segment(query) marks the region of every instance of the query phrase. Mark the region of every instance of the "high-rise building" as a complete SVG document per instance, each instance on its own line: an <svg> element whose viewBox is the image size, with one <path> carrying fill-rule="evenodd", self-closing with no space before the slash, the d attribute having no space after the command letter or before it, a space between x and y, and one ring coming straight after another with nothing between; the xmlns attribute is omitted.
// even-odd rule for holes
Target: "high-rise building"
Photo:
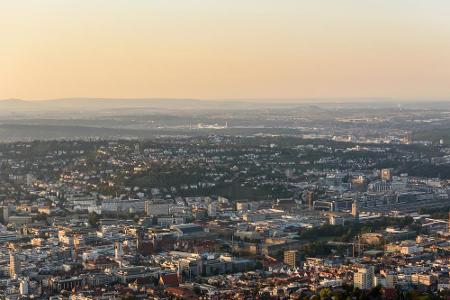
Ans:
<svg viewBox="0 0 450 300"><path fill-rule="evenodd" d="M29 291L29 283L27 278L25 278L20 280L19 289L21 295L24 296L28 295Z"/></svg>
<svg viewBox="0 0 450 300"><path fill-rule="evenodd" d="M10 276L11 278L15 278L19 275L21 270L20 266L20 262L16 254L12 251L11 251L9 255L10 255L10 261L9 270Z"/></svg>
<svg viewBox="0 0 450 300"><path fill-rule="evenodd" d="M0 206L0 222L4 224L7 224L9 221L9 207L7 206Z"/></svg>
<svg viewBox="0 0 450 300"><path fill-rule="evenodd" d="M115 241L114 243L115 259L116 261L120 261L122 258L123 252L122 243L119 241Z"/></svg>
<svg viewBox="0 0 450 300"><path fill-rule="evenodd" d="M359 219L359 212L358 203L357 201L353 201L352 204L352 208L351 213L353 217L354 217L356 221L357 220Z"/></svg>
<svg viewBox="0 0 450 300"><path fill-rule="evenodd" d="M212 218L216 217L217 213L217 207L216 203L210 203L208 206L208 216L210 217L214 217Z"/></svg>
<svg viewBox="0 0 450 300"><path fill-rule="evenodd" d="M308 208L308 209L312 210L313 209L314 201L314 192L312 191L307 191L306 196L306 201Z"/></svg>
<svg viewBox="0 0 450 300"><path fill-rule="evenodd" d="M136 233L136 250L138 253L142 250L144 235L145 235L143 230L141 229L139 229Z"/></svg>
<svg viewBox="0 0 450 300"><path fill-rule="evenodd" d="M292 178L294 174L294 170L289 168L285 170L285 176L288 178Z"/></svg>
<svg viewBox="0 0 450 300"><path fill-rule="evenodd" d="M393 274L387 274L386 277L386 287L389 288L395 288L395 287L397 284L397 276Z"/></svg>
<svg viewBox="0 0 450 300"><path fill-rule="evenodd" d="M135 154L139 154L140 152L140 144L139 143L135 143L134 148L134 152Z"/></svg>
<svg viewBox="0 0 450 300"><path fill-rule="evenodd" d="M363 267L358 269L358 272L354 273L354 287L356 287L362 290L367 290L372 288L373 287L374 275L374 270L373 266L369 266L367 267Z"/></svg>
<svg viewBox="0 0 450 300"><path fill-rule="evenodd" d="M284 263L289 266L293 268L296 268L298 265L299 258L298 251L296 250L288 250L284 251Z"/></svg>
<svg viewBox="0 0 450 300"><path fill-rule="evenodd" d="M29 173L26 176L26 183L28 186L32 186L34 182L35 178L34 178L33 174Z"/></svg>

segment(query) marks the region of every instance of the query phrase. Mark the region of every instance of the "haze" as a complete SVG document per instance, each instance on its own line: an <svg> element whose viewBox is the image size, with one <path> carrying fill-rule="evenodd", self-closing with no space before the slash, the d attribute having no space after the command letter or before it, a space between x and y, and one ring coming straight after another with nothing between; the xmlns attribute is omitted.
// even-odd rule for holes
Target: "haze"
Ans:
<svg viewBox="0 0 450 300"><path fill-rule="evenodd" d="M300 0L228 0L224 1L188 0L79 1L41 0L15 0L0 2L0 98L45 99L69 97L155 97L220 99L255 98L266 99L289 98L380 97L411 98L447 98L450 94L450 7L449 1L391 0L304 1Z"/></svg>

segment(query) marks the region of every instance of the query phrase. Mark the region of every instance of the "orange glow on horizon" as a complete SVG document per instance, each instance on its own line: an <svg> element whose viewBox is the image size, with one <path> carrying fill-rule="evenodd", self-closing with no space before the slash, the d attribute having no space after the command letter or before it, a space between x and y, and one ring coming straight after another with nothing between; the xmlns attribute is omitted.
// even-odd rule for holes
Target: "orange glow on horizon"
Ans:
<svg viewBox="0 0 450 300"><path fill-rule="evenodd" d="M112 1L100 0L83 1L75 0L17 0L1 2L0 7L0 98L46 99L68 97L157 97L222 99L227 98L300 98L357 97L442 98L450 95L450 3L442 1L401 0L397 1L379 0L312 1L294 0L229 0L225 1L199 0Z"/></svg>

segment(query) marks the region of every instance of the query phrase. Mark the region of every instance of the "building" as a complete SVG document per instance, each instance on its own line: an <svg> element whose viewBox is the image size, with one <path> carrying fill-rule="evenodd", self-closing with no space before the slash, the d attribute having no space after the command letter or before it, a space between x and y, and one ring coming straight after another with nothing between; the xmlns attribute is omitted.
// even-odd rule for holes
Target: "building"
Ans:
<svg viewBox="0 0 450 300"><path fill-rule="evenodd" d="M27 175L26 173L26 183L28 186L32 186L34 182L35 178L34 178L33 174L28 173Z"/></svg>
<svg viewBox="0 0 450 300"><path fill-rule="evenodd" d="M0 223L7 224L9 221L9 206L0 206Z"/></svg>
<svg viewBox="0 0 450 300"><path fill-rule="evenodd" d="M169 273L165 274L161 274L159 280L159 285L160 285L168 287L178 287L179 285L179 277L177 273Z"/></svg>
<svg viewBox="0 0 450 300"><path fill-rule="evenodd" d="M353 217L354 217L356 221L357 220L359 219L359 210L357 201L354 201L352 204L352 208L351 213Z"/></svg>
<svg viewBox="0 0 450 300"><path fill-rule="evenodd" d="M77 287L84 285L84 279L80 277L76 276L72 277L64 278L58 277L54 277L50 279L50 286L54 292L59 292L62 290L71 290Z"/></svg>
<svg viewBox="0 0 450 300"><path fill-rule="evenodd" d="M430 274L412 274L411 277L411 282L416 285L419 285L430 286L436 282L435 277Z"/></svg>
<svg viewBox="0 0 450 300"><path fill-rule="evenodd" d="M178 262L178 272L182 275L184 279L189 280L190 280L195 277L200 276L201 276L202 272L202 260L198 257L184 257L186 258L181 258Z"/></svg>
<svg viewBox="0 0 450 300"><path fill-rule="evenodd" d="M17 255L13 252L11 251L9 255L10 257L9 273L11 278L15 278L20 274L21 270L20 266L20 262Z"/></svg>
<svg viewBox="0 0 450 300"><path fill-rule="evenodd" d="M120 241L115 241L114 243L115 259L116 261L120 261L122 257L123 253L122 244Z"/></svg>
<svg viewBox="0 0 450 300"><path fill-rule="evenodd" d="M147 216L165 216L169 215L169 204L165 203L155 202L146 201L145 204L145 212Z"/></svg>
<svg viewBox="0 0 450 300"><path fill-rule="evenodd" d="M217 205L214 203L210 203L208 206L208 216L212 218L216 217L217 213Z"/></svg>
<svg viewBox="0 0 450 300"><path fill-rule="evenodd" d="M9 224L18 225L24 225L32 223L32 217L30 216L9 216L8 222Z"/></svg>
<svg viewBox="0 0 450 300"><path fill-rule="evenodd" d="M313 209L314 201L315 195L314 197L314 192L312 191L308 191L306 194L306 202L309 209L311 210Z"/></svg>
<svg viewBox="0 0 450 300"><path fill-rule="evenodd" d="M204 230L202 226L195 224L181 224L179 225L172 225L170 229L174 230L177 237L190 236L192 236L204 234Z"/></svg>
<svg viewBox="0 0 450 300"><path fill-rule="evenodd" d="M134 153L136 154L140 154L140 144L139 143L135 143L134 148Z"/></svg>
<svg viewBox="0 0 450 300"><path fill-rule="evenodd" d="M173 225L185 224L185 219L184 217L166 216L160 216L162 217L158 217L156 221L157 225L163 227L169 227Z"/></svg>
<svg viewBox="0 0 450 300"><path fill-rule="evenodd" d="M345 225L349 223L351 223L355 221L354 217L350 214L345 212L326 212L324 215L328 216L329 224L334 225Z"/></svg>
<svg viewBox="0 0 450 300"><path fill-rule="evenodd" d="M296 268L298 265L299 258L298 251L296 250L287 250L285 251L284 252L284 260L283 260L285 264L293 268Z"/></svg>
<svg viewBox="0 0 450 300"><path fill-rule="evenodd" d="M297 205L294 199L292 198L278 198L272 206L275 209L286 211L289 211L297 206Z"/></svg>
<svg viewBox="0 0 450 300"><path fill-rule="evenodd" d="M382 181L390 181L391 179L391 170L389 169L381 169L380 176Z"/></svg>
<svg viewBox="0 0 450 300"><path fill-rule="evenodd" d="M29 284L28 279L24 278L25 279L20 280L19 289L20 295L25 296L27 296L29 292Z"/></svg>
<svg viewBox="0 0 450 300"><path fill-rule="evenodd" d="M103 213L106 212L113 213L122 212L133 213L137 213L141 212L145 210L145 201L140 199L111 199L107 200L103 200L101 203L101 210Z"/></svg>
<svg viewBox="0 0 450 300"><path fill-rule="evenodd" d="M362 290L367 290L372 288L373 287L374 275L374 270L373 266L369 266L367 267L363 267L358 269L358 272L354 273L354 287L356 287Z"/></svg>
<svg viewBox="0 0 450 300"><path fill-rule="evenodd" d="M249 210L249 206L248 202L236 202L236 210L239 211L245 211Z"/></svg>
<svg viewBox="0 0 450 300"><path fill-rule="evenodd" d="M387 274L386 277L386 287L389 288L395 288L395 287L397 284L397 276L394 274Z"/></svg>
<svg viewBox="0 0 450 300"><path fill-rule="evenodd" d="M112 270L112 274L119 282L123 284L138 280L139 279L159 278L159 274L160 268L154 268L139 266L130 266L126 267L122 267L117 269Z"/></svg>
<svg viewBox="0 0 450 300"><path fill-rule="evenodd" d="M418 246L414 244L409 244L411 245L404 245L400 247L400 252L401 254L410 255L418 253L422 253L423 251L423 247Z"/></svg>

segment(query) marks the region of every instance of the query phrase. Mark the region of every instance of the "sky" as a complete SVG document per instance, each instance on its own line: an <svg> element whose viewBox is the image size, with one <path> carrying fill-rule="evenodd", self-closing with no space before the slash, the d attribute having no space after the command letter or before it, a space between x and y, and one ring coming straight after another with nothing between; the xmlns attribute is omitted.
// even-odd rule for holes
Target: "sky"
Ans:
<svg viewBox="0 0 450 300"><path fill-rule="evenodd" d="M418 99L450 99L450 0L184 0L0 0L0 99L15 98L34 100L73 97L130 98L268 99L292 99L380 97Z"/></svg>

